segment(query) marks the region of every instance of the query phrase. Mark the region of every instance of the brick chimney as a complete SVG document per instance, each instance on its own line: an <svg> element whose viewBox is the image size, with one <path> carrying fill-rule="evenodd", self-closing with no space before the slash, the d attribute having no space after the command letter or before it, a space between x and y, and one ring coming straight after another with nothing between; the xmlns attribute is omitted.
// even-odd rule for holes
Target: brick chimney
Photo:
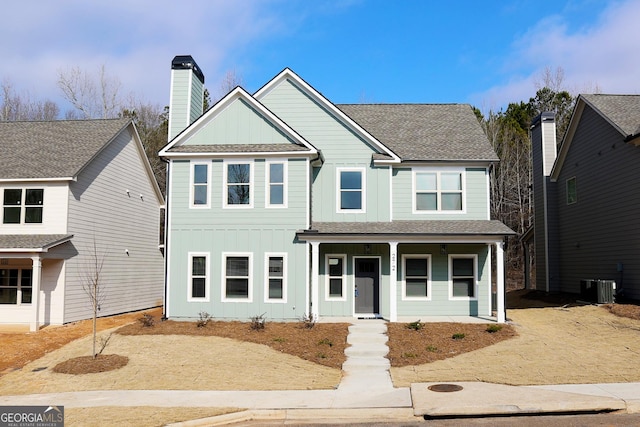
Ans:
<svg viewBox="0 0 640 427"><path fill-rule="evenodd" d="M204 103L204 75L194 59L189 55L181 55L174 58L171 64L171 80L168 135L169 142L177 135L190 125L195 120L202 115Z"/></svg>
<svg viewBox="0 0 640 427"><path fill-rule="evenodd" d="M536 289L550 292L559 290L559 257L557 241L558 237L557 216L557 191L555 182L551 181L550 177L557 155L556 137L555 114L551 112L544 112L533 119L531 126L533 191L534 195L534 220L536 280Z"/></svg>

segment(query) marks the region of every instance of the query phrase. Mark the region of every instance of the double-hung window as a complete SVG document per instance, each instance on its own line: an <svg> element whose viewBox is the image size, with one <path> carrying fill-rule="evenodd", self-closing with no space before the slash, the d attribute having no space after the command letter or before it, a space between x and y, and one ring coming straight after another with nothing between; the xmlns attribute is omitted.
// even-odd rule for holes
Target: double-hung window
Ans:
<svg viewBox="0 0 640 427"><path fill-rule="evenodd" d="M416 299L423 300L427 300L431 299L430 265L430 255L403 255L403 271L404 275L403 288L403 299L408 300Z"/></svg>
<svg viewBox="0 0 640 427"><path fill-rule="evenodd" d="M11 304L15 305L26 304L30 304L32 299L32 269L0 269L0 304Z"/></svg>
<svg viewBox="0 0 640 427"><path fill-rule="evenodd" d="M224 163L224 183L225 189L224 193L225 197L224 202L224 207L253 207L253 163L250 161L230 161Z"/></svg>
<svg viewBox="0 0 640 427"><path fill-rule="evenodd" d="M366 201L365 168L337 168L337 200L338 212L365 212Z"/></svg>
<svg viewBox="0 0 640 427"><path fill-rule="evenodd" d="M326 299L337 300L346 300L345 287L346 279L345 275L346 269L346 257L343 255L327 255L326 258L325 268L326 282Z"/></svg>
<svg viewBox="0 0 640 427"><path fill-rule="evenodd" d="M477 257L474 255L450 255L449 260L450 288L450 296L454 298L473 299L477 298L476 294L477 272Z"/></svg>
<svg viewBox="0 0 640 427"><path fill-rule="evenodd" d="M3 223L6 224L38 224L42 223L43 217L43 203L44 189L5 189L3 196Z"/></svg>
<svg viewBox="0 0 640 427"><path fill-rule="evenodd" d="M191 163L191 180L192 184L191 189L191 207L210 207L209 198L209 186L211 179L211 172L210 164L206 163Z"/></svg>
<svg viewBox="0 0 640 427"><path fill-rule="evenodd" d="M189 253L189 291L188 300L195 301L208 301L209 297L209 270L208 253Z"/></svg>
<svg viewBox="0 0 640 427"><path fill-rule="evenodd" d="M266 254L266 278L265 301L268 302L286 302L286 254Z"/></svg>
<svg viewBox="0 0 640 427"><path fill-rule="evenodd" d="M267 186L266 207L287 207L287 162L284 160L268 160L266 163L266 182Z"/></svg>
<svg viewBox="0 0 640 427"><path fill-rule="evenodd" d="M251 254L223 254L223 285L222 289L223 293L222 298L223 301L239 301L250 302L252 293L252 282L251 274L252 270L251 259Z"/></svg>
<svg viewBox="0 0 640 427"><path fill-rule="evenodd" d="M418 213L429 212L462 212L464 209L464 178L465 174L463 169L448 170L424 169L414 169L413 173L414 191L414 212Z"/></svg>

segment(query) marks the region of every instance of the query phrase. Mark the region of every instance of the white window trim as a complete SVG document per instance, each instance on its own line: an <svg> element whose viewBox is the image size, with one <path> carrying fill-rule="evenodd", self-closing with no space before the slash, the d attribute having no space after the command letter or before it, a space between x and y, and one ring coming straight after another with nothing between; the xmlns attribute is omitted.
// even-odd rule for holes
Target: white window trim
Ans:
<svg viewBox="0 0 640 427"><path fill-rule="evenodd" d="M265 163L265 208L283 209L288 207L288 163L287 159L268 159ZM271 204L270 201L271 184L270 177L270 164L283 164L283 204Z"/></svg>
<svg viewBox="0 0 640 427"><path fill-rule="evenodd" d="M264 283L264 303L287 303L287 253L265 252ZM269 270L269 257L283 257L283 274L282 278L283 284L282 283L283 299L273 299L269 298L269 281L270 277Z"/></svg>
<svg viewBox="0 0 640 427"><path fill-rule="evenodd" d="M188 204L189 204L190 209L207 209L211 207L211 188L212 166L211 162L195 161L197 162L190 162L189 200ZM207 166L207 185L206 183L207 191L207 203L202 205L198 205L194 204L194 189L195 185L194 181L195 175L195 165L202 165Z"/></svg>
<svg viewBox="0 0 640 427"><path fill-rule="evenodd" d="M188 252L188 271L187 302L209 302L210 298L210 253L206 252ZM196 297L192 297L193 261L194 257L205 257L205 298Z"/></svg>
<svg viewBox="0 0 640 427"><path fill-rule="evenodd" d="M477 254L450 254L448 258L448 286L449 300L462 301L478 301L478 287L479 283L478 268L478 258ZM461 258L472 258L474 265L474 297L453 297L453 259L459 259Z"/></svg>
<svg viewBox="0 0 640 427"><path fill-rule="evenodd" d="M367 179L366 172L366 168L362 167L337 167L336 170L336 213L366 213L366 185ZM362 183L361 194L362 194L361 201L362 209L341 209L341 181L340 183L341 172L361 172Z"/></svg>
<svg viewBox="0 0 640 427"><path fill-rule="evenodd" d="M401 299L404 301L432 301L432 263L430 254L403 254L401 258L402 260L402 284L401 282L402 290L402 295ZM406 259L424 259L427 258L427 297L406 296Z"/></svg>
<svg viewBox="0 0 640 427"><path fill-rule="evenodd" d="M325 254L325 301L347 301L347 254ZM343 269L341 279L342 277L342 296L340 297L330 296L330 279L329 258L341 258L342 260Z"/></svg>
<svg viewBox="0 0 640 427"><path fill-rule="evenodd" d="M228 209L250 209L254 207L254 189L255 185L254 174L254 160L223 160L223 188L222 195L223 199L222 204L223 208ZM249 204L244 205L238 204L228 204L228 166L235 164L249 164L250 169L249 186Z"/></svg>
<svg viewBox="0 0 640 427"><path fill-rule="evenodd" d="M454 215L466 214L466 169L463 167L454 168L418 167L416 168L412 168L412 191L411 195L412 199L412 213L420 215L428 214L443 215L449 214ZM416 200L417 189L416 182L416 175L421 172L437 174L437 182L438 206L441 206L440 200L440 196L442 192L440 183L442 182L440 177L442 173L461 173L462 210L418 210Z"/></svg>
<svg viewBox="0 0 640 427"><path fill-rule="evenodd" d="M224 302L247 303L253 302L253 253L247 252L222 252L221 279L221 301ZM226 261L227 257L248 257L248 297L243 299L239 298L226 298Z"/></svg>
<svg viewBox="0 0 640 427"><path fill-rule="evenodd" d="M31 227L34 226L39 226L44 224L44 217L45 211L44 206L45 194L45 187L4 187L0 193L0 195L3 199L2 212L1 211L2 221L0 225L9 226L27 225ZM4 205L4 190L21 190L21 201L20 205ZM7 207L20 208L20 223L12 223L4 224L4 208ZM43 201L42 205L26 205L26 194L28 190L43 190ZM42 221L29 223L26 222L26 212L29 207L42 207Z"/></svg>
<svg viewBox="0 0 640 427"><path fill-rule="evenodd" d="M3 306L8 308L10 307L31 306L34 298L33 293L33 272L32 268L23 267L15 266L10 266L6 265L8 266L3 266L2 270L18 270L17 282L16 291L17 292L15 304L3 304ZM32 302L26 303L21 300L23 300L22 295L23 291L22 280L23 270L32 271L32 281L31 285L32 293ZM12 287L8 286L4 287L3 285L3 289L11 289Z"/></svg>

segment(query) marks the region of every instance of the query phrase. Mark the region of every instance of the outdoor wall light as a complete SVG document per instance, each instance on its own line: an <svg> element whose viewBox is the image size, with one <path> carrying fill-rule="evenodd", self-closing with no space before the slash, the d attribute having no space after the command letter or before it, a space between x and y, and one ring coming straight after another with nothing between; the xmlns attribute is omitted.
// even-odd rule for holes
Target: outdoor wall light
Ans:
<svg viewBox="0 0 640 427"><path fill-rule="evenodd" d="M369 244L365 244L364 249L365 254L371 254L371 245Z"/></svg>
<svg viewBox="0 0 640 427"><path fill-rule="evenodd" d="M448 249L446 244L441 244L440 247L440 254L443 255L447 255L447 253Z"/></svg>

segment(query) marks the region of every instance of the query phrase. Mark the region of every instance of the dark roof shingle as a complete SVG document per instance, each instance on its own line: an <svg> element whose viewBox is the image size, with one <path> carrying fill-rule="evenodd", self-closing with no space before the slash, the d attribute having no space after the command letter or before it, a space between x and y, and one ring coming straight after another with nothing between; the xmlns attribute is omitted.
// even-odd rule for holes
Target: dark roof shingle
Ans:
<svg viewBox="0 0 640 427"><path fill-rule="evenodd" d="M424 220L420 221L406 220L387 222L314 222L311 227L311 232L304 230L302 234L316 235L320 234L337 235L410 235L419 236L423 235L442 236L448 235L453 236L494 235L514 235L513 231L501 222L496 220L440 220L434 221Z"/></svg>
<svg viewBox="0 0 640 427"><path fill-rule="evenodd" d="M466 104L338 104L337 107L377 139L406 161L454 161L458 160L479 161L497 161L498 158L490 144L470 105Z"/></svg>
<svg viewBox="0 0 640 427"><path fill-rule="evenodd" d="M105 119L100 120L13 122L0 122L0 179L38 179L74 177L116 134L129 124L130 119Z"/></svg>
<svg viewBox="0 0 640 427"><path fill-rule="evenodd" d="M590 105L599 110L602 115L606 117L618 127L625 136L636 135L640 133L640 95L620 95L598 94L585 94L580 96L585 99Z"/></svg>
<svg viewBox="0 0 640 427"><path fill-rule="evenodd" d="M41 250L53 247L70 240L73 236L69 234L40 234L38 235L28 234L22 235L0 235L0 250L22 249Z"/></svg>

